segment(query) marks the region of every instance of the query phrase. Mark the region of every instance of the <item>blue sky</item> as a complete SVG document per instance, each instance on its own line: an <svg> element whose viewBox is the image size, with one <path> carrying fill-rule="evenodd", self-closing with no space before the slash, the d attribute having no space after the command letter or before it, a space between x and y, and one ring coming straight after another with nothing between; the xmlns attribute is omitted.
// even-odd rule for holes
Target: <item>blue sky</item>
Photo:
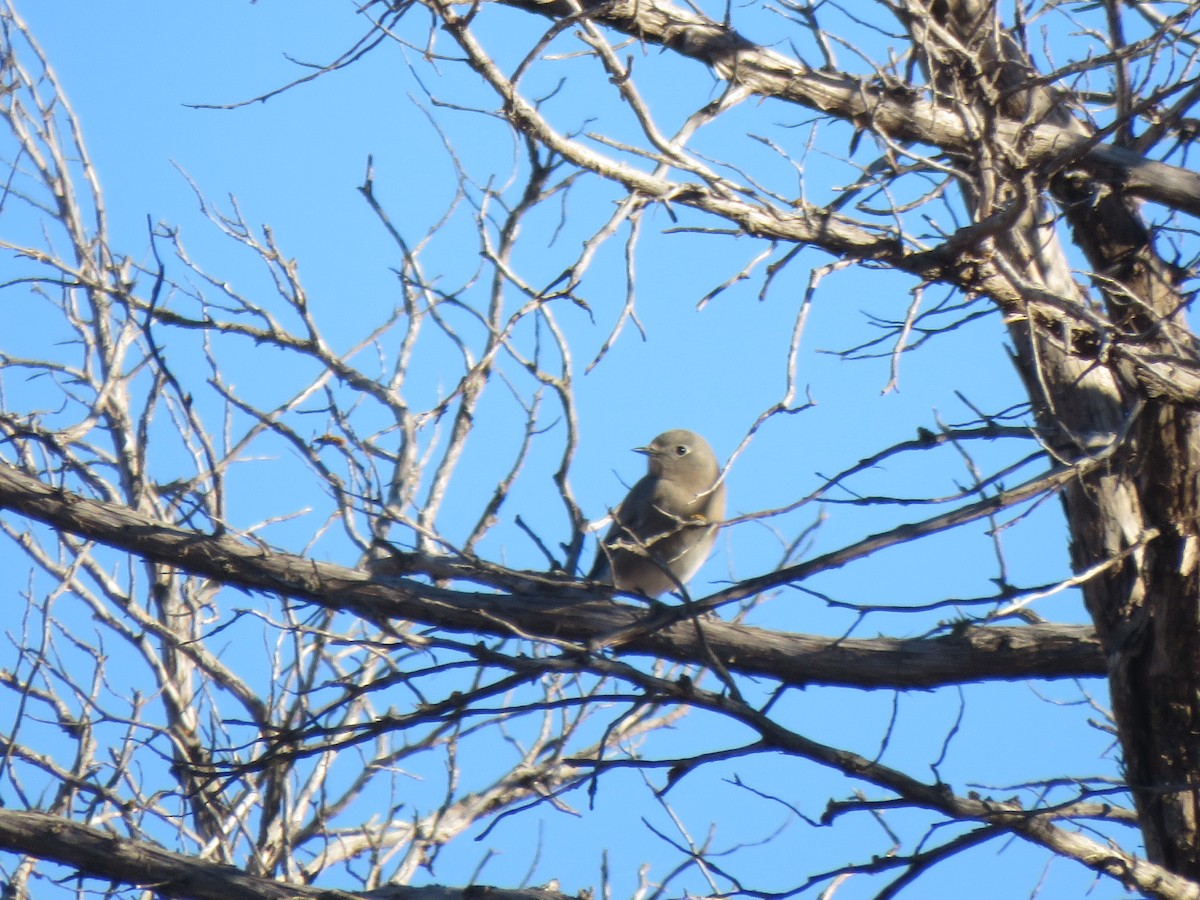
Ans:
<svg viewBox="0 0 1200 900"><path fill-rule="evenodd" d="M105 193L114 244L136 259L148 260L147 219L175 224L197 260L243 291L264 292L268 284L249 258L203 219L189 178L218 209L235 203L250 223L269 223L284 253L297 259L317 317L334 346L350 347L396 304L395 249L357 191L372 156L378 195L408 239L419 239L453 202L455 183L438 128L452 140L475 180L504 179L522 164L502 125L475 113L436 108L425 91L463 105L495 106L493 100L454 64L429 66L415 49L384 46L348 69L234 111L189 108L247 100L302 73L288 58L319 63L333 58L365 29L350 3L225 0L208 4L26 2L20 10L48 55L79 118ZM734 286L698 311L696 302L763 249L761 242L710 235L653 233L675 224L658 209L648 214L637 255L639 315L648 337L627 326L599 367L583 373L615 323L623 298L621 238L606 245L584 287L592 314L566 303L557 310L572 342L582 444L571 478L586 515L597 519L641 473L642 459L628 450L670 427L689 427L706 435L723 458L732 452L758 414L782 396L788 342L810 270L831 260L806 249L761 301L756 277ZM885 394L889 360L847 361L831 353L873 336L867 316L902 317L914 283L898 276L856 268L829 274L818 291L802 339L798 380L817 405L770 421L728 473L732 514L788 505L864 457L926 429L976 418L959 397L996 413L1023 398L995 315L977 321L903 359L898 390ZM883 760L923 778L964 703L966 714L941 774L961 792L970 784L1003 786L1056 775L1117 774L1107 735L1089 727L1078 685L983 685L906 695L813 688L792 692L780 708L804 734L873 756L886 743ZM576 818L541 810L503 822L484 845L462 840L445 851L432 880L455 885L468 877L487 846L502 850L482 880L511 885L528 868L536 838L545 844L533 882L556 877L571 891L596 883L600 850L608 850L619 897L631 891L639 861L651 859L659 876L670 864L639 823L642 816L665 826L638 774L623 772L602 787L597 808ZM807 586L849 602L898 604L989 595L998 564L984 522L823 575ZM763 838L785 817L720 779L735 774L819 817L829 796L845 796L854 785L806 763L770 758L697 775L670 795L697 834L715 819L725 844ZM304 469L285 447L269 446L238 474L231 517L240 528L292 508L318 511L264 530L262 537L289 550L303 547L325 499L293 488ZM552 239L557 208L533 216L515 260L532 283L550 282L612 207L613 191L589 182L572 193L564 232ZM865 855L878 836L861 822L818 831L800 828L748 855L771 886ZM987 846L922 878L917 896L943 896L968 875L981 897L1025 896L1037 884L1046 856L1018 844ZM786 518L732 527L692 586L697 591L777 566L781 544L819 514L812 503ZM546 449L501 513L503 521L480 549L515 566L537 566L540 554L511 522L517 513L559 540L566 522L551 501L553 453ZM439 524L451 536L469 526L494 470L515 452L516 436L503 422L513 408L500 399L480 410L477 441ZM1010 582L1025 587L1069 575L1061 513L1051 500L1003 536ZM746 162L783 189L797 174L743 133L759 120L788 129L799 149L807 139L807 112L747 102L702 148ZM852 482L859 494L946 495L970 478L953 449L894 460ZM654 50L637 56L651 102L695 108L713 95L709 73ZM832 504L809 552L818 553L933 512L930 506L857 507ZM852 627L854 616L787 589L755 614L755 623L785 630L837 635ZM261 349L234 342L221 351L235 382L251 396L284 396L296 371ZM460 210L430 246L425 265L449 286L466 282L478 264L471 217ZM591 88L550 108L579 127L620 118L593 71ZM832 156L844 151L848 132L806 156L803 190L816 199L848 174ZM932 615L878 614L855 627L856 636L920 634L955 611ZM723 723L696 714L654 751L724 745ZM497 52L518 58L537 24L505 11L490 13ZM1078 896L1091 880L1080 867L1059 860L1051 865L1042 896ZM1085 622L1077 594L1067 590L1035 607L1054 621ZM407 389L422 397L447 388L454 368L439 368L442 349ZM971 448L985 472L1028 451L1003 442ZM318 543L313 554L352 564L354 549L333 534ZM165 347L176 360L194 360L195 349L182 339ZM560 71L576 77L588 67L578 60ZM1103 703L1105 687L1094 681L1085 687ZM860 897L853 879L837 896ZM1010 485L1035 473L1036 465L1007 480ZM945 295L934 286L928 305Z"/></svg>

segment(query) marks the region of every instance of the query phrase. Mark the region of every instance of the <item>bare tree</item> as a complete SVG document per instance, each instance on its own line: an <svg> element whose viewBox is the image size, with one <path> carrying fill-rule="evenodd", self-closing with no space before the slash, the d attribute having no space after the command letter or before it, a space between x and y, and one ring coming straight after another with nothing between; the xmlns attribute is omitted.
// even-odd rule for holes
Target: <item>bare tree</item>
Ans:
<svg viewBox="0 0 1200 900"><path fill-rule="evenodd" d="M11 592L1 667L0 840L11 894L39 894L52 879L99 894L314 896L333 886L398 897L458 839L544 808L583 815L616 779L639 775L678 833L653 833L677 864L640 879L637 896L710 895L893 895L945 865L1013 839L1147 896L1200 897L1200 528L1198 516L1200 353L1186 316L1197 249L1200 178L1186 167L1195 125L1200 15L1189 3L1108 1L1004 6L979 0L880 0L870 6L803 1L706 12L664 0L468 4L366 2L362 40L283 90L390 51L408 60L455 177L442 219L416 235L369 162L359 192L393 246L396 288L366 332L346 340L268 227L195 189L210 223L257 266L235 281L210 266L169 222L150 223L144 249L115 247L80 126L46 59L12 5L1 6L5 166L0 393L0 525ZM853 265L874 273L889 311L842 345L842 357L886 360L890 391L928 346L953 346L982 321L1015 363L1014 395L957 423L925 418L862 457L830 440L839 471L723 524L776 555L764 572L733 561L727 586L652 604L579 580L591 508L580 500L581 373L603 370L634 328L683 367L697 362L641 320L656 304L640 262L643 249L734 241L701 307L740 292L786 304L793 327L777 365L787 374L777 397L748 416L724 475L732 479L770 430L811 412L801 372L808 316L837 293L826 286ZM978 759L972 788L943 775L956 723L917 768L887 762L900 696L979 683L1106 677L1112 705L1077 692L1119 747L1120 778L1094 758L1034 783L1006 784ZM935 588L919 602L834 595L821 580L884 551L918 555L929 542L968 531L996 554L990 589L971 598ZM709 774L787 821L771 834L693 835L671 804L687 783ZM807 716L796 694L807 687L894 690L875 754ZM1060 496L1070 571L1033 585L1013 576L1003 539ZM845 823L854 849L760 869L754 844L781 847ZM844 627L824 637L779 630L772 609L800 592L838 612ZM459 128L499 130L517 151L505 178L476 174ZM816 544L827 509L863 509L889 524L838 542ZM954 458L967 478L879 480L878 467ZM1048 595L1082 596L1093 626L1048 622L1032 607ZM782 758L791 781L831 773L805 801L753 773ZM805 179L818 154L844 179ZM477 242L447 271L439 248ZM279 486L267 504L249 488L259 478ZM860 637L862 625L878 621L896 636ZM944 380L967 385L968 358Z"/></svg>

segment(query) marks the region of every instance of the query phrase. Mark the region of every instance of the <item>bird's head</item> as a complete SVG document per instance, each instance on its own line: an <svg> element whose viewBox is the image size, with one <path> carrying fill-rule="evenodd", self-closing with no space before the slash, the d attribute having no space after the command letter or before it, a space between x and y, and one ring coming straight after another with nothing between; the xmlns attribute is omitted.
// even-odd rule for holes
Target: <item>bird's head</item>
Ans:
<svg viewBox="0 0 1200 900"><path fill-rule="evenodd" d="M711 447L705 439L692 431L681 429L673 429L660 434L647 446L634 448L635 452L648 456L648 471L653 476L679 481L695 488L698 492L709 489L716 480L720 470L716 457Z"/></svg>

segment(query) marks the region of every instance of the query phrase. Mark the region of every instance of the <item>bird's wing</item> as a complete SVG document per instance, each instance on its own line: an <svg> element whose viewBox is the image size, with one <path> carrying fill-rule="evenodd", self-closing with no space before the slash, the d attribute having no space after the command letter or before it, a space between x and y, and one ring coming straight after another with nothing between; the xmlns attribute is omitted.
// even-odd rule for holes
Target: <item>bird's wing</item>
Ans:
<svg viewBox="0 0 1200 900"><path fill-rule="evenodd" d="M657 479L648 475L637 482L613 513L613 523L598 546L594 561L588 575L589 580L605 581L610 579L610 561L606 546L621 540L629 541L631 533L640 534L648 513L652 512Z"/></svg>
<svg viewBox="0 0 1200 900"><path fill-rule="evenodd" d="M613 525L606 536L606 542L624 535L628 537L627 530L639 535L649 516L654 515L656 496L662 480L648 475L637 482L615 512Z"/></svg>

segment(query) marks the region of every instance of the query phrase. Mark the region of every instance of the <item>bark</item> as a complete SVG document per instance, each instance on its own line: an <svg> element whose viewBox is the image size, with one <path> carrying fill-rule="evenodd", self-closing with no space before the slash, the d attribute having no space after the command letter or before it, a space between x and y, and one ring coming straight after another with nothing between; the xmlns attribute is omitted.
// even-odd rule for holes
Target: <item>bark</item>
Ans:
<svg viewBox="0 0 1200 900"><path fill-rule="evenodd" d="M1099 347L1066 328L1051 327L1059 320L1050 309L1026 308L1013 320L1017 359L1043 427L1060 429L1082 450L1095 433L1129 436L1103 467L1082 473L1063 493L1074 567L1079 572L1124 552L1123 560L1083 586L1084 597L1104 647L1126 771L1150 859L1193 880L1200 879L1200 589L1198 570L1197 478L1200 474L1200 421L1194 411L1157 399L1137 399L1129 388L1146 382L1110 363ZM1174 269L1158 256L1130 191L1094 178L1058 177L1051 182L1077 242L1089 258L1110 321L1123 342L1164 358L1194 356L1196 341L1183 319L1184 302ZM1082 130L1058 95L1046 88L1020 92L1033 67L996 16L993 5L977 0L937 0L911 4L913 26L937 91L984 119L997 114L1078 132ZM1089 299L1072 281L1055 235L1039 224L1049 218L1035 205L1002 249L1012 267L1083 309ZM998 139L990 163L1001 162L1011 186L1022 182L1019 164ZM983 167L966 192L981 214L990 212ZM994 109L994 96L1011 97L1007 108ZM940 43L937 29L947 29L955 41ZM1142 551L1124 553L1152 534ZM953 53L952 43L968 48L969 53Z"/></svg>

